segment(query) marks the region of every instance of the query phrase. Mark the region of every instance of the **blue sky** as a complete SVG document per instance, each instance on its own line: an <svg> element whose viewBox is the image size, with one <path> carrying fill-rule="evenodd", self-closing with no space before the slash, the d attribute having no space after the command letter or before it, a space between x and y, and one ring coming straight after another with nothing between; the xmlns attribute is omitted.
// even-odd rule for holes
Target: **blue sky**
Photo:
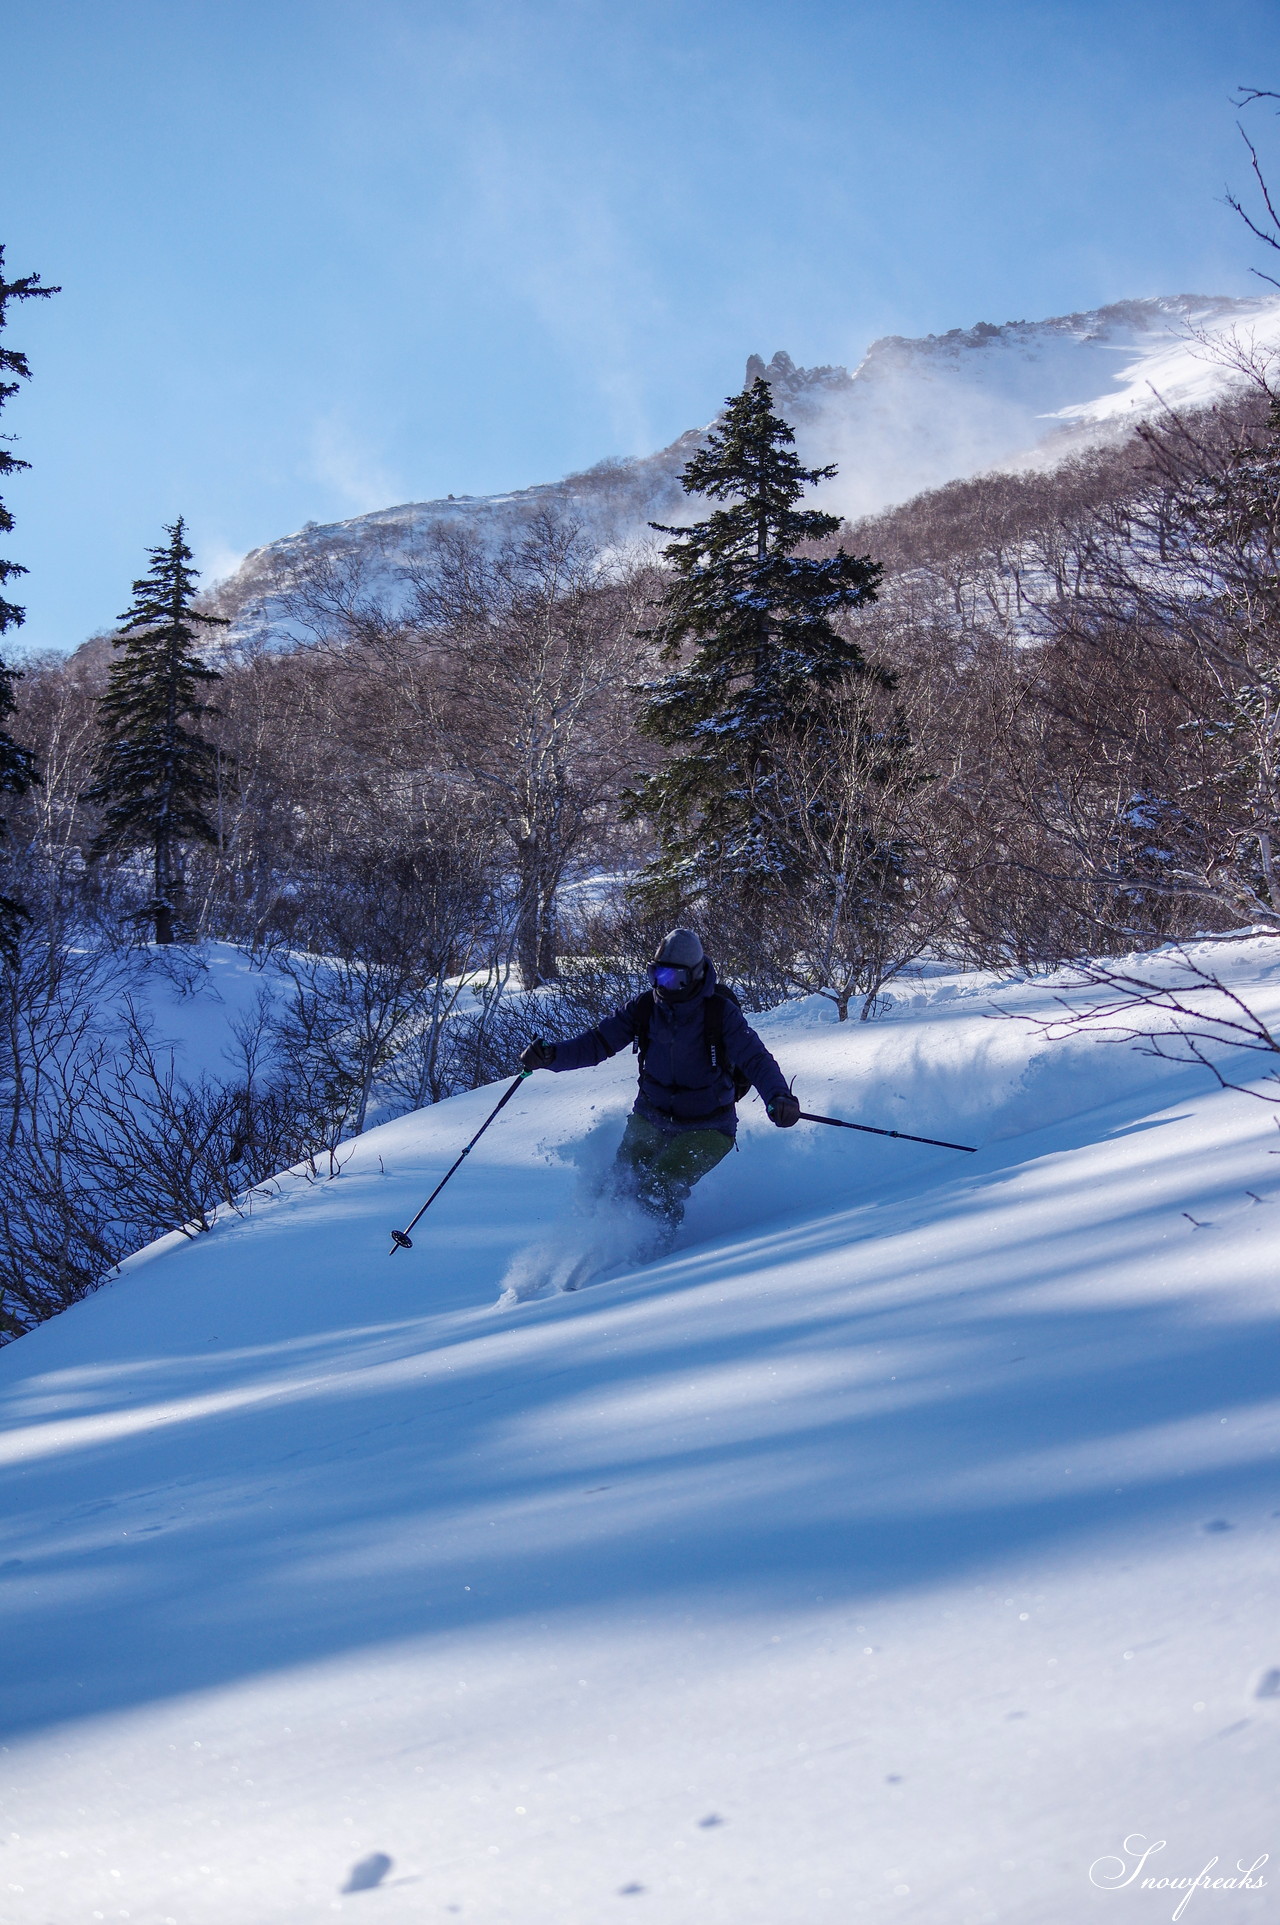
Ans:
<svg viewBox="0 0 1280 1925"><path fill-rule="evenodd" d="M7 0L1 13L0 226L11 274L37 270L66 290L56 301L12 309L6 342L30 353L37 378L3 417L33 469L7 492L18 526L5 551L27 565L25 647L71 647L118 614L162 524L184 513L206 568L299 526L409 499L519 487L616 454L648 451L711 415L753 351L854 365L873 338L1068 312L1136 294L1251 291L1252 248L1219 197L1247 176L1229 97L1240 83L1280 86L1280 14L1273 0L892 0L165 0ZM1260 114L1253 124L1280 177L1280 124Z"/></svg>

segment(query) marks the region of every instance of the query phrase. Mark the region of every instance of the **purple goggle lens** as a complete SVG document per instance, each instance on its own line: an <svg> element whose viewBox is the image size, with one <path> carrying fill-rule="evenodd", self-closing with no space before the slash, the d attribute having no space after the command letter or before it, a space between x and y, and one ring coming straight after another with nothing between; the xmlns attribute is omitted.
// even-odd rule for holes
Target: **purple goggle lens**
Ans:
<svg viewBox="0 0 1280 1925"><path fill-rule="evenodd" d="M685 966L655 964L650 971L651 980L655 987L673 990L687 987L691 980L691 970Z"/></svg>

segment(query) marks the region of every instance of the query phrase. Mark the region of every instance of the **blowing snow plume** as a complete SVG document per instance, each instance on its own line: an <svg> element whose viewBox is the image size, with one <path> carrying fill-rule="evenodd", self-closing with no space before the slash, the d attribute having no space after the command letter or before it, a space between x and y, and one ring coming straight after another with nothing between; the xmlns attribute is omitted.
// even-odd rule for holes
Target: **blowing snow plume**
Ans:
<svg viewBox="0 0 1280 1925"><path fill-rule="evenodd" d="M768 378L776 407L796 430L799 456L808 465L838 464L839 475L815 494L815 504L856 521L924 491L989 470L1048 465L1124 431L1162 407L1191 408L1211 403L1241 378L1229 359L1233 341L1270 355L1280 344L1280 299L1176 296L1132 301L1039 322L987 323L917 339L890 336L874 343L852 373L842 366L797 367L786 352L748 359L745 378ZM413 503L305 529L252 552L219 590L220 605L242 635L280 644L290 638L285 598L309 573L330 562L359 562L362 594L398 600L413 564L436 532L465 529L494 544L519 532L539 513L565 514L604 549L625 550L653 545L652 521L679 524L697 511L680 489L679 475L702 440L702 430L691 430L653 456L603 460L583 472L511 493Z"/></svg>

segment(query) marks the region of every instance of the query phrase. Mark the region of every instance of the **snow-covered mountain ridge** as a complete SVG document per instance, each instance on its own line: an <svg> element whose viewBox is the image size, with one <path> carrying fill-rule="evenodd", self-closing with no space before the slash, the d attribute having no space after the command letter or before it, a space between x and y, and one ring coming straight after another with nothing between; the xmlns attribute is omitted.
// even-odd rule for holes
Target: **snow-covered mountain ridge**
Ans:
<svg viewBox="0 0 1280 1925"><path fill-rule="evenodd" d="M888 1018L840 1026L814 1001L757 1020L809 1108L979 1145L975 1156L804 1125L780 1133L748 1102L740 1147L697 1191L677 1250L569 1294L531 1296L530 1254L582 1238L581 1183L613 1150L634 1085L633 1058L526 1085L395 1259L387 1244L495 1102L483 1089L368 1132L333 1183L290 1181L257 1215L142 1251L114 1284L0 1352L0 1785L5 1925L126 1917L138 1925L309 1925L338 1911L396 1924L457 1917L477 1925L589 1925L634 1912L669 1925L841 1925L885 1918L935 1925L1051 1925L1170 1918L1179 1892L1124 1889L1126 1838L1160 1840L1150 1876L1228 1875L1271 1852L1280 1739L1280 1455L1275 1248L1280 1185L1272 1107L1098 1037L1054 1045L1034 1025L989 1019L993 993L1016 1016L1060 1015L1055 982L937 974L897 982ZM1213 946L1211 960L1273 1025L1280 1020L1275 939ZM1260 1887L1195 1895L1190 1915L1230 1925L1274 1916L1272 1862Z"/></svg>
<svg viewBox="0 0 1280 1925"><path fill-rule="evenodd" d="M955 479L994 469L1048 463L1117 432L1164 404L1182 408L1207 403L1238 379L1223 353L1233 341L1280 348L1280 299L1178 296L1130 301L1040 322L989 323L914 340L891 335L873 344L858 367L797 368L786 353L749 358L746 373L769 378L778 405L796 429L799 452L813 466L835 461L840 474L813 498L853 520ZM694 428L653 456L607 460L577 475L509 493L404 504L336 523L316 524L252 552L222 588L223 603L242 629L270 628L276 596L320 556L359 557L368 587L391 588L437 529L466 527L491 540L513 533L541 510L569 515L608 548L652 543L651 521L686 521L697 511L680 490L679 475L705 431Z"/></svg>

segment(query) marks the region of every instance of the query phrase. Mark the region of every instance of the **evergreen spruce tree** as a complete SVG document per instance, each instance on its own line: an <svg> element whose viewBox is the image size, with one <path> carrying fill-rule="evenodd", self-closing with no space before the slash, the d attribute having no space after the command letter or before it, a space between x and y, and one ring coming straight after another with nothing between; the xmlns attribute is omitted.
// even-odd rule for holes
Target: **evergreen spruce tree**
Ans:
<svg viewBox="0 0 1280 1925"><path fill-rule="evenodd" d="M217 843L218 834L205 809L219 788L218 754L213 744L183 724L218 712L200 699L201 690L221 677L195 654L196 626L226 626L224 619L195 611L197 577L181 518L166 530L170 542L150 550L151 571L133 584L134 602L121 618L123 630L115 645L122 653L111 669L98 712L105 736L95 764L95 780L83 798L102 806L103 824L90 850L90 858L149 847L153 857L153 896L144 913L153 920L156 943L173 943L181 885L180 847L183 842Z"/></svg>
<svg viewBox="0 0 1280 1925"><path fill-rule="evenodd" d="M638 723L642 732L673 753L663 768L639 785L632 805L656 824L662 851L648 872L647 891L687 899L724 885L749 895L788 865L781 825L790 805L777 749L789 734L811 737L825 705L856 677L890 678L867 663L857 643L832 625L836 614L874 601L879 565L842 549L824 558L796 556L799 545L828 539L840 526L836 516L797 506L808 487L837 473L834 466L806 470L792 451L793 432L773 411L770 385L759 377L734 398L682 475L684 491L731 503L687 528L654 527L674 537L664 552L676 572L654 632L668 661L692 651L685 662L651 689Z"/></svg>
<svg viewBox="0 0 1280 1925"><path fill-rule="evenodd" d="M11 283L5 279L4 247L0 244L0 331L6 324L8 303L34 298L46 298L60 292L60 288L42 285L38 274L22 277ZM0 410L18 390L19 382L30 378L30 366L24 353L0 346ZM21 625L26 611L7 600L0 592L0 632ZM0 478L27 468L30 464L13 455L0 439ZM28 571L16 562L0 559L0 591L6 588L9 580ZM15 526L12 515L0 499L0 534L8 535Z"/></svg>
<svg viewBox="0 0 1280 1925"><path fill-rule="evenodd" d="M16 706L13 684L19 672L0 657L0 795L23 795L39 780L33 755L14 741L5 726ZM38 273L9 282L5 277L4 247L0 244L0 332L6 325L8 303L34 298L46 298L61 291L56 287L42 285ZM30 366L24 353L0 346L0 409L18 390L19 382L30 378ZM11 580L27 571L20 564L0 557L0 634L23 623L26 610L8 600L3 592ZM0 894L0 953L11 959L23 913L13 897ZM27 468L29 464L12 454L0 438L0 478ZM0 498L0 535L8 535L14 528L13 516ZM7 831L4 819L0 817L0 837Z"/></svg>

